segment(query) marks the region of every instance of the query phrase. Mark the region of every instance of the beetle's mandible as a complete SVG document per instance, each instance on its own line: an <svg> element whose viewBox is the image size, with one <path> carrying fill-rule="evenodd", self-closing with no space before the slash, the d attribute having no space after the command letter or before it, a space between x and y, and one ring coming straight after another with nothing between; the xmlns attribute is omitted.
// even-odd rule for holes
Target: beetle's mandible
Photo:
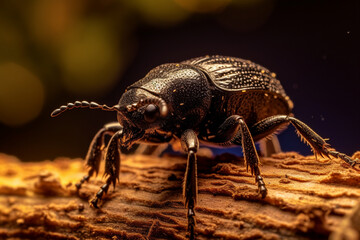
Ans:
<svg viewBox="0 0 360 240"><path fill-rule="evenodd" d="M177 63L163 64L153 69L142 79L129 86L121 97L118 104L111 107L93 102L79 101L62 106L50 115L54 117L69 109L78 108L98 109L117 112L117 122L106 124L95 136L90 145L86 158L86 163L89 168L88 174L76 185L78 189L99 169L99 164L104 155L105 165L106 184L102 186L91 201L91 205L97 208L99 201L108 190L111 184L115 185L119 177L120 159L120 147L129 147L135 143L168 143L174 140L181 141L182 148L187 155L187 164L184 180L184 187L183 192L185 205L187 211L189 239L194 239L195 233L195 208L197 200L197 163L196 156L199 146L199 141L206 144L226 145L242 145L246 164L254 176L261 197L266 198L267 190L259 168L259 159L254 142L266 139L275 134L277 130L291 123L299 134L311 147L315 155L332 156L340 158L352 166L359 163L358 159L353 160L348 156L335 150L321 137L304 123L293 117L292 112L293 104L274 74L267 69L250 61L232 57L216 56L205 56ZM260 148L263 152L269 154L269 148L279 152L275 137ZM109 142L104 142L104 135L111 135ZM101 147L105 144L106 148Z"/></svg>

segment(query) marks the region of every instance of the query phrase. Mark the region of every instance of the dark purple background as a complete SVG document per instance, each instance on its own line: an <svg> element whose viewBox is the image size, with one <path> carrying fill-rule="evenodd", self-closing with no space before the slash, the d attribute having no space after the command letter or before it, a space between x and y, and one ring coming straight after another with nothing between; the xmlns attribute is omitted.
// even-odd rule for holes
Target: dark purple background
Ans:
<svg viewBox="0 0 360 240"><path fill-rule="evenodd" d="M278 1L271 15L260 28L244 32L233 30L225 27L217 21L215 15L195 15L180 25L170 28L158 28L142 25L137 29L138 47L137 54L114 90L102 98L87 99L111 105L116 104L126 86L142 77L152 68L162 63L179 61L207 54L218 54L238 57L251 60L264 66L275 72L295 105L294 112L295 116L310 126L319 134L325 138L330 138L329 143L338 150L350 155L360 148L359 139L360 135L359 96L359 53L358 49L359 39L359 1L285 1ZM55 119L49 117L50 112L61 104L77 99L77 96L69 96L65 89L62 98L49 100L38 119L20 128L10 128L0 125L0 152L16 155L24 160L35 160L52 159L58 156L83 157L94 134L104 123L116 120L115 113L88 111L73 111ZM310 148L301 142L294 132L294 128L290 127L279 136L283 150L310 154Z"/></svg>

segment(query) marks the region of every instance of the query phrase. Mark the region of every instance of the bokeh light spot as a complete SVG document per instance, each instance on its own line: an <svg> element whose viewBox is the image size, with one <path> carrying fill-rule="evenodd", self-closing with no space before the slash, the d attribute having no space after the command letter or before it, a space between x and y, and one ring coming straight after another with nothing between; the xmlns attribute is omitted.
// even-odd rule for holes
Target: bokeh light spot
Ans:
<svg viewBox="0 0 360 240"><path fill-rule="evenodd" d="M61 47L60 56L64 74L63 81L68 91L78 95L89 96L100 96L115 85L117 77L120 72L123 68L122 54L119 49L117 41L114 38L110 28L106 27L106 24L94 20L85 21L74 27L64 40Z"/></svg>
<svg viewBox="0 0 360 240"><path fill-rule="evenodd" d="M22 125L36 118L39 114L43 106L45 96L44 87L39 78L23 67L14 63L2 63L0 66L0 122L10 126L17 126Z"/></svg>

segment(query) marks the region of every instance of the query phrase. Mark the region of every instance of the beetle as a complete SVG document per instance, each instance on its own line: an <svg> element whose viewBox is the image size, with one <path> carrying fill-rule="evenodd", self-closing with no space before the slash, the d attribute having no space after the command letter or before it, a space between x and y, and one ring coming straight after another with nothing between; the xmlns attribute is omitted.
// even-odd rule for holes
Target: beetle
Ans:
<svg viewBox="0 0 360 240"><path fill-rule="evenodd" d="M89 168L88 174L81 179L76 185L78 189L98 171L100 162L104 155L106 182L89 203L97 209L99 201L108 190L111 184L115 185L119 177L120 157L120 147L128 148L135 143L168 143L173 140L180 141L182 148L187 155L187 164L184 179L183 193L185 206L187 210L188 228L189 238L194 240L195 232L195 208L197 200L197 163L196 154L199 148L199 142L224 146L233 145L238 145L242 146L247 169L249 168L258 186L258 191L262 198L266 198L267 190L259 168L259 157L254 143L276 134L279 129L285 127L291 123L295 128L298 134L310 145L315 155L340 158L351 166L359 163L358 159L353 160L348 156L333 149L327 142L304 123L294 117L292 113L293 104L274 73L263 67L248 60L232 57L220 56L216 55L195 58L178 63L170 63L161 65L153 69L143 78L128 87L120 98L119 103L111 107L93 102L78 101L64 105L52 112L51 116L54 117L69 109L80 108L100 109L107 111L116 111L118 122L107 124L96 134L91 143L86 158L86 164ZM104 149L106 135L112 136ZM272 145L276 149L276 140Z"/></svg>

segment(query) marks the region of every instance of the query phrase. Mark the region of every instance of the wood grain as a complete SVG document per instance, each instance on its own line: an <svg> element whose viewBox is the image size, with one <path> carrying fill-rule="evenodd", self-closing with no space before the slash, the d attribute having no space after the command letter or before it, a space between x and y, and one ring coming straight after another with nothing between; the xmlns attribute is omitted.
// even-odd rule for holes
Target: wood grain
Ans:
<svg viewBox="0 0 360 240"><path fill-rule="evenodd" d="M186 161L185 157L165 155L161 158L151 156L131 155L122 157L120 181L115 190L111 188L109 194L105 197L99 210L89 208L88 201L104 182L101 177L91 179L89 183L85 183L78 194L74 185L86 172L81 159L58 158L53 161L46 161L35 163L24 163L11 156L0 153L0 239L186 239L187 220L182 197L182 182ZM262 200L258 194L255 179L245 169L243 159L229 154L225 154L215 157L198 156L199 195L196 209L197 227L197 239L326 239L330 236L334 239L358 239L360 235L360 211L358 206L360 195L360 171L349 167L340 160L315 159L311 156L305 157L293 152L276 154L268 158L261 158L261 171L268 189L268 196Z"/></svg>

